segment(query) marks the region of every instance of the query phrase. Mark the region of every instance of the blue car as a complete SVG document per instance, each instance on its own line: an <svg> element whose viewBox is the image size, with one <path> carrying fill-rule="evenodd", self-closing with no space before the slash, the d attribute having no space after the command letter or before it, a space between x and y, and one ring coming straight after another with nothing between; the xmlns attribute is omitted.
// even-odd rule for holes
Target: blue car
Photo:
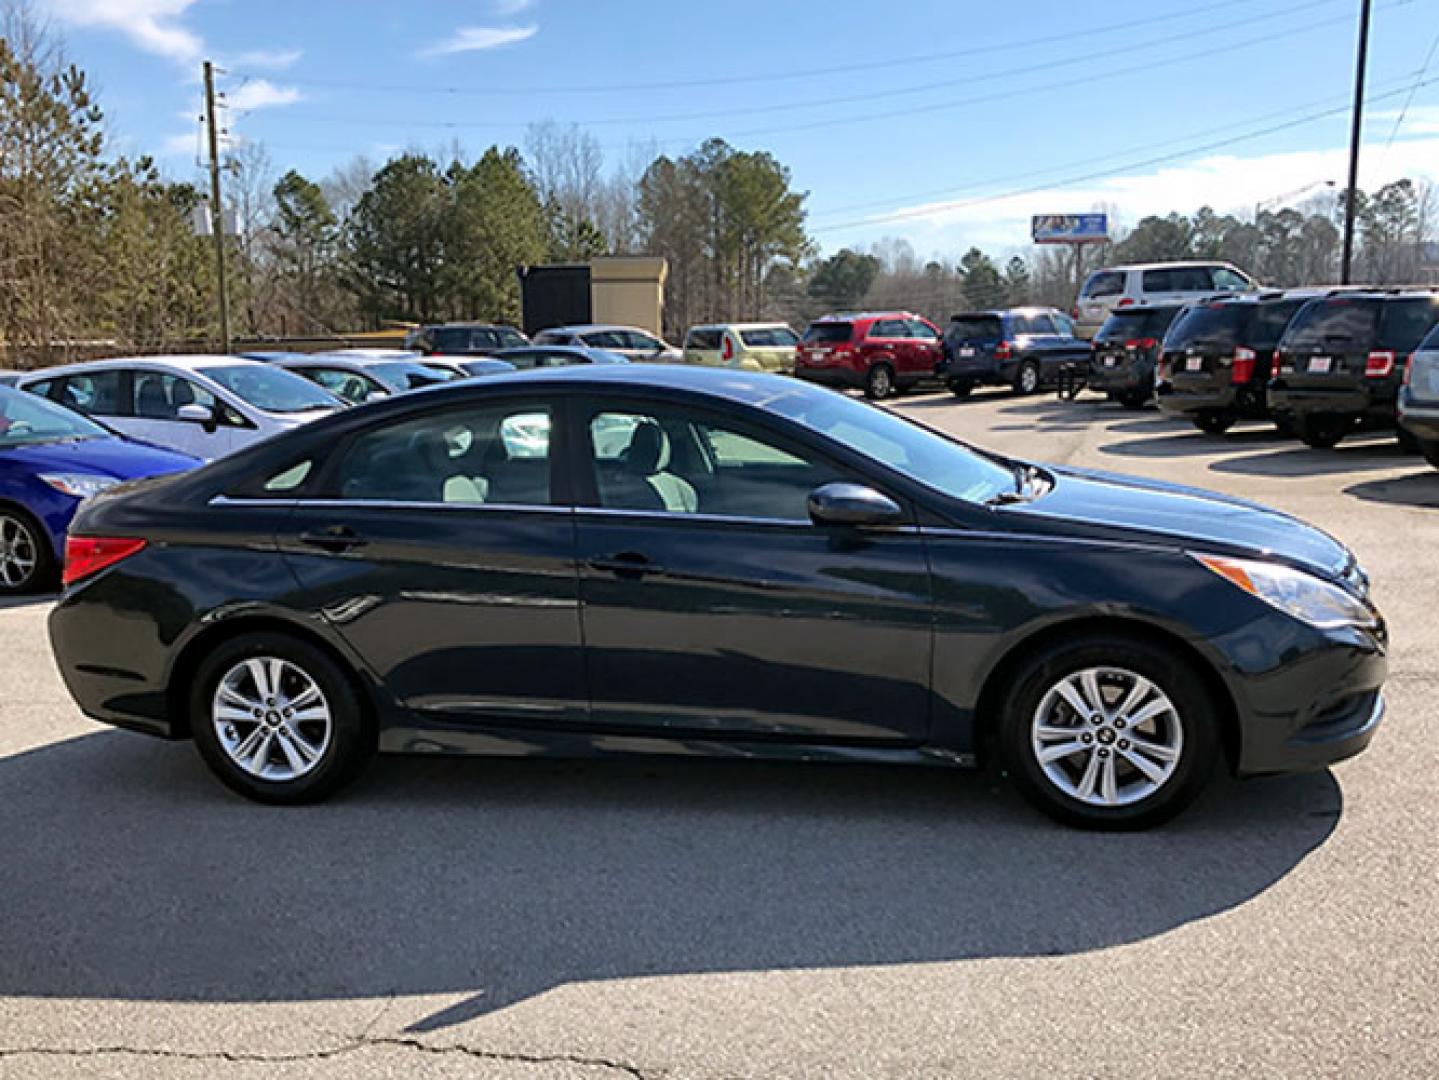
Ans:
<svg viewBox="0 0 1439 1080"><path fill-rule="evenodd" d="M201 463L196 457L127 439L80 414L28 393L0 385L0 595L20 593L51 583L63 553L67 528L82 499L124 481L187 470Z"/></svg>

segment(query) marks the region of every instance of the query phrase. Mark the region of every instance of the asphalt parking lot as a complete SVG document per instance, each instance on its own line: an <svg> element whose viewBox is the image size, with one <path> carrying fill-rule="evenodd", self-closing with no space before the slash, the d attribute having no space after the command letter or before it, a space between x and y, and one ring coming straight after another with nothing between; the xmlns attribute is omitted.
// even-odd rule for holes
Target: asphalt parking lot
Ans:
<svg viewBox="0 0 1439 1080"><path fill-rule="evenodd" d="M1369 570L1395 641L1388 721L1368 753L1327 773L1216 786L1182 818L1158 832L1128 836L1067 832L1025 807L995 776L896 769L642 762L381 761L347 797L325 806L283 811L242 803L209 778L192 750L109 730L82 719L64 695L44 638L45 599L5 604L0 621L0 1077L308 1077L1235 1076L1439 1076L1439 802L1434 797L1439 723L1439 473L1375 436L1312 452L1250 424L1217 441L1154 413L981 392L965 403L940 395L904 397L896 407L976 441L1028 457L1176 480L1264 501L1317 522L1353 547Z"/></svg>

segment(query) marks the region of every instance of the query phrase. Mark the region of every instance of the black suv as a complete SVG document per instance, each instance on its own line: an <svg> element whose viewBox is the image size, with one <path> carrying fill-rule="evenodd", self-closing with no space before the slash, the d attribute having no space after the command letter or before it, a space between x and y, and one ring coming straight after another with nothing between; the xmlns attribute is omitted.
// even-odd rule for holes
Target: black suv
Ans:
<svg viewBox="0 0 1439 1080"><path fill-rule="evenodd" d="M1061 312L1047 308L1018 308L964 313L952 317L943 335L943 358L935 371L954 394L964 398L978 385L1006 385L1023 394L1035 393L1042 385L1054 383L1065 365L1087 357L1089 344L1075 335L1073 321Z"/></svg>
<svg viewBox="0 0 1439 1080"><path fill-rule="evenodd" d="M1130 408L1142 408L1155 394L1157 363L1164 337L1172 322L1184 308L1183 304L1135 305L1114 309L1093 338L1087 385L1091 389L1104 392L1110 400L1117 401Z"/></svg>
<svg viewBox="0 0 1439 1080"><path fill-rule="evenodd" d="M1214 435L1225 432L1239 419L1270 419L1266 398L1276 348L1291 319L1307 301L1329 293L1313 290L1293 290L1226 297L1191 305L1177 318L1164 338L1159 362L1156 391L1160 410L1192 421L1201 430ZM1282 434L1293 434L1284 423L1279 425Z"/></svg>
<svg viewBox="0 0 1439 1080"><path fill-rule="evenodd" d="M488 356L502 349L523 347L530 344L529 339L517 329L508 326L483 323L450 323L419 327L408 334L404 343L405 348L419 351L427 355L472 356Z"/></svg>
<svg viewBox="0 0 1439 1080"><path fill-rule="evenodd" d="M1356 427L1395 428L1398 391L1409 356L1439 320L1439 290L1421 289L1376 290L1334 294L1309 301L1292 319L1277 348L1274 375L1267 392L1268 407L1277 420L1290 422L1303 442L1314 448L1331 448ZM1400 431L1401 444L1413 441Z"/></svg>

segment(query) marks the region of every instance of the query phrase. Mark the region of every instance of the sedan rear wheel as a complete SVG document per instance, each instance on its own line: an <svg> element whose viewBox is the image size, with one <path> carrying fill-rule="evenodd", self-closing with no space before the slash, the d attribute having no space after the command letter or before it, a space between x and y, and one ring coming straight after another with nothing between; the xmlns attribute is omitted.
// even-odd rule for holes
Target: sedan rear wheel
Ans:
<svg viewBox="0 0 1439 1080"><path fill-rule="evenodd" d="M1020 673L1001 727L1001 742L1014 779L1032 802L1061 821L1087 828L1134 829L1154 825L1178 813L1200 792L1217 753L1217 722L1212 702L1202 682L1179 657L1136 639L1094 636L1062 644L1037 657Z"/></svg>
<svg viewBox="0 0 1439 1080"><path fill-rule="evenodd" d="M24 593L37 587L50 576L52 557L39 526L29 515L17 510L0 508L0 595Z"/></svg>
<svg viewBox="0 0 1439 1080"><path fill-rule="evenodd" d="M285 804L318 801L354 778L373 751L374 739L357 695L347 676L325 653L306 642L281 634L252 634L227 641L202 662L191 696L191 726L200 752L215 774L232 789L258 801Z"/></svg>

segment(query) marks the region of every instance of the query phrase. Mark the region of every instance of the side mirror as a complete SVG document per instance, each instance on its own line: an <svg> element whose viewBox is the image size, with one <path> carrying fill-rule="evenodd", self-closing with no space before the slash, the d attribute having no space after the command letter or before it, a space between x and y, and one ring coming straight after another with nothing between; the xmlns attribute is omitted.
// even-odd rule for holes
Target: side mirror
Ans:
<svg viewBox="0 0 1439 1080"><path fill-rule="evenodd" d="M182 421L199 423L208 431L213 432L217 426L217 419L215 411L212 407L196 403L188 403L178 407L175 418Z"/></svg>
<svg viewBox="0 0 1439 1080"><path fill-rule="evenodd" d="M844 482L832 482L816 488L808 497L808 511L813 522L818 525L844 526L855 528L882 528L904 524L904 512L894 500L867 486Z"/></svg>

